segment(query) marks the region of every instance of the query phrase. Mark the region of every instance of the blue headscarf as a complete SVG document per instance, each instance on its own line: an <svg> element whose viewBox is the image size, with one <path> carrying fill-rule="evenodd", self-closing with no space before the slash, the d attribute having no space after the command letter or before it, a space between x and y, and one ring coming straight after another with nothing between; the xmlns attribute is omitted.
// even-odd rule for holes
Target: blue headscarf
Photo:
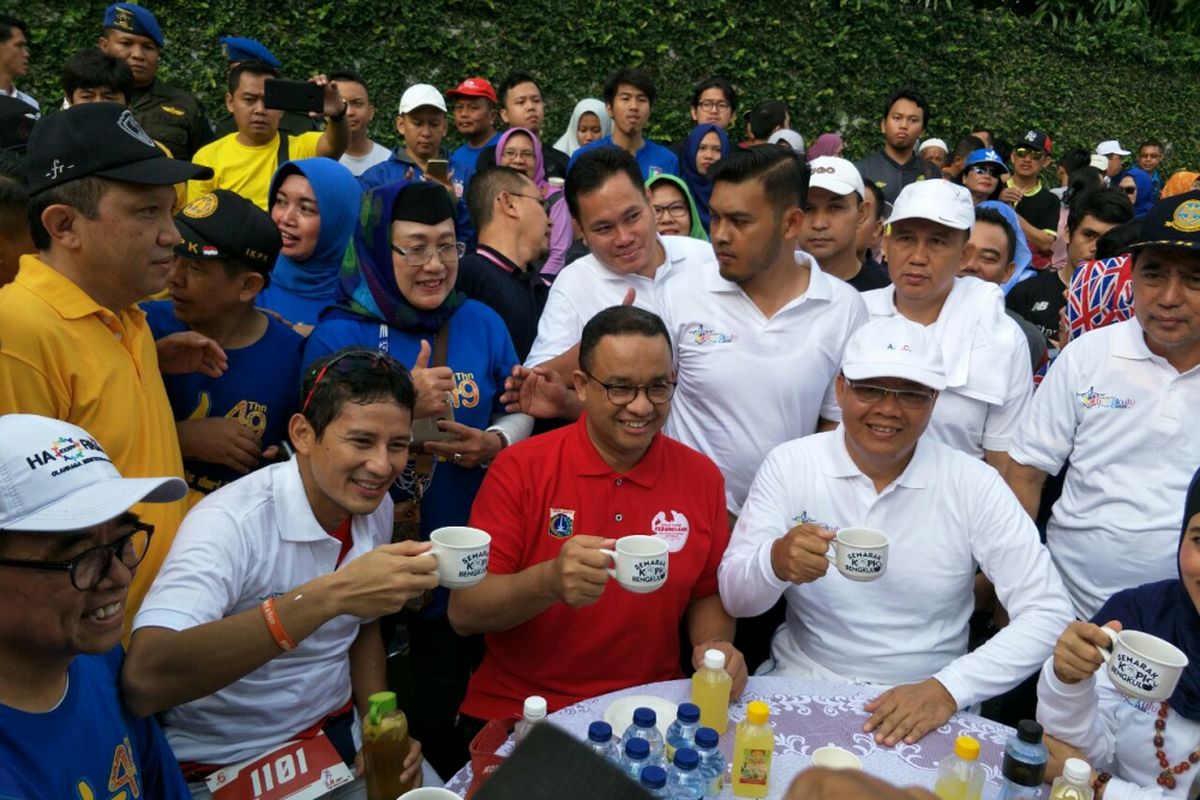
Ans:
<svg viewBox="0 0 1200 800"><path fill-rule="evenodd" d="M980 203L977 207L994 209L1002 214L1016 235L1016 248L1013 259L1016 265L1012 276L1001 287L1006 296L1013 286L1034 274L1032 266L1032 253L1016 212L1010 205L994 200L988 200Z"/></svg>
<svg viewBox="0 0 1200 800"><path fill-rule="evenodd" d="M358 182L346 167L332 159L317 157L284 163L275 173L269 189L269 208L274 205L276 193L283 182L290 175L299 174L308 179L312 186L320 215L320 227L317 244L310 256L301 262L280 254L271 274L272 284L303 298L333 302L337 294L341 263L354 228L354 222L360 206L362 190Z"/></svg>
<svg viewBox="0 0 1200 800"><path fill-rule="evenodd" d="M707 123L696 126L684 142L680 167L681 176L686 184L699 214L701 224L707 233L710 225L709 202L712 190L712 181L696 169L696 159L699 146L704 137L710 132L716 132L720 140L721 159L728 155L730 146L728 137L723 129L714 124Z"/></svg>
<svg viewBox="0 0 1200 800"><path fill-rule="evenodd" d="M1114 620L1119 620L1124 629L1138 630L1168 641L1184 652L1189 662L1168 702L1173 711L1190 720L1200 721L1200 614L1186 589L1180 571L1180 577L1121 591L1111 597L1091 621L1099 625ZM1193 477L1186 496L1180 538L1181 547L1191 518L1200 512L1200 470Z"/></svg>
<svg viewBox="0 0 1200 800"><path fill-rule="evenodd" d="M1153 195L1154 185L1153 177L1139 167L1134 166L1126 170L1118 176L1113 185L1119 185L1122 179L1127 176L1133 178L1137 189L1137 196L1134 205L1134 215L1136 219L1141 219L1153 207L1155 200Z"/></svg>

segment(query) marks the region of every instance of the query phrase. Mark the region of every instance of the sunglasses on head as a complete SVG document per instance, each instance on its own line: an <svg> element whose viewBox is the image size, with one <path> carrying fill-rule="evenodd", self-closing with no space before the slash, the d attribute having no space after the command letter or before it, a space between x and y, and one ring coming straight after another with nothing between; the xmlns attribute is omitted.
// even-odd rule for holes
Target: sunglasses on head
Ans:
<svg viewBox="0 0 1200 800"><path fill-rule="evenodd" d="M316 371L316 377L311 388L305 397L301 410L302 414L306 412L314 394L324 378L331 370L339 374L347 374L363 370L378 369L399 374L405 369L384 352L363 349L349 351L330 360L319 369L310 370L310 374Z"/></svg>

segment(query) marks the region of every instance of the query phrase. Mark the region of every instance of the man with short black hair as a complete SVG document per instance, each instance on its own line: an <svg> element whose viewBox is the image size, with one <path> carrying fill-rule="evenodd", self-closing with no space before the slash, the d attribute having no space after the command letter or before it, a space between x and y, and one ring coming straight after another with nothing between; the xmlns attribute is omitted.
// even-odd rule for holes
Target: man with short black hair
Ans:
<svg viewBox="0 0 1200 800"><path fill-rule="evenodd" d="M772 134L778 131L790 128L790 115L785 103L778 100L761 101L745 114L745 127L746 139L739 145L744 148L760 144L766 144Z"/></svg>
<svg viewBox="0 0 1200 800"><path fill-rule="evenodd" d="M855 251L862 264L864 270L874 270L890 283L886 268L878 260L885 230L884 219L890 209L883 198L882 190L872 182L864 182L863 204L867 209L866 216L856 235Z"/></svg>
<svg viewBox="0 0 1200 800"><path fill-rule="evenodd" d="M128 65L121 59L98 50L90 49L81 51L70 58L64 67L61 80L66 106L90 102L114 102L127 106L132 93L133 77Z"/></svg>
<svg viewBox="0 0 1200 800"><path fill-rule="evenodd" d="M953 150L947 157L947 163L942 170L942 177L949 179L956 179L965 170L967 157L977 150L986 148L982 140L974 136L969 135L958 140Z"/></svg>
<svg viewBox="0 0 1200 800"><path fill-rule="evenodd" d="M605 147L619 147L634 156L645 181L657 174L679 175L679 163L675 154L669 149L644 136L643 132L649 121L657 90L650 76L642 70L625 68L610 75L604 85L604 99L607 112L614 123L612 133L579 149L571 156L568 172L583 154Z"/></svg>
<svg viewBox="0 0 1200 800"><path fill-rule="evenodd" d="M500 118L509 127L524 127L534 132L542 142L543 163L546 171L546 177L565 178L569 162L568 156L554 148L542 135L545 110L543 96L537 81L531 73L523 70L517 70L506 75L496 88ZM496 163L493 146L482 150L480 166Z"/></svg>
<svg viewBox="0 0 1200 800"><path fill-rule="evenodd" d="M901 89L893 94L885 104L879 130L884 136L884 148L854 163L864 181L874 182L882 189L887 202L894 203L902 189L915 181L941 177L940 171L915 153L917 142L924 133L930 114L929 105L923 97L910 89Z"/></svg>
<svg viewBox="0 0 1200 800"><path fill-rule="evenodd" d="M737 109L737 92L731 83L722 77L712 76L698 83L692 93L690 114L694 124L714 124L722 128L729 128Z"/></svg>
<svg viewBox="0 0 1200 800"><path fill-rule="evenodd" d="M408 87L401 96L395 123L403 142L392 151L389 158L365 171L358 179L364 191L402 180L437 179L431 175L427 178L429 160L445 158L443 143L447 130L447 109L445 99L437 89L430 84L418 83Z"/></svg>
<svg viewBox="0 0 1200 800"><path fill-rule="evenodd" d="M1061 201L1043 185L1040 174L1051 162L1051 139L1045 132L1030 129L1026 132L1012 152L1013 172L998 199L1014 207L1021 222L1021 227L1034 254L1033 267L1041 268L1048 264L1057 233Z"/></svg>
<svg viewBox="0 0 1200 800"><path fill-rule="evenodd" d="M26 212L27 205L25 147L32 128L39 116L32 106L16 98L0 97L0 288L13 281L17 273L20 256L36 254L37 250L33 243Z"/></svg>
<svg viewBox="0 0 1200 800"><path fill-rule="evenodd" d="M1062 199L1069 185L1069 178L1072 173L1081 168L1089 166L1090 160L1090 154L1082 148L1073 148L1066 151L1060 158L1055 168L1055 172L1059 185L1051 189L1052 193Z"/></svg>
<svg viewBox="0 0 1200 800"><path fill-rule="evenodd" d="M375 116L376 108L370 100L365 82L360 74L350 71L334 71L328 76L330 81L335 83L347 106L346 117L349 135L346 149L339 160L356 178L372 167L387 160L391 150L369 138L369 127Z"/></svg>
<svg viewBox="0 0 1200 800"><path fill-rule="evenodd" d="M465 197L472 177L477 167L480 155L489 145L494 147L497 134L495 126L496 116L497 96L490 82L483 77L469 77L444 94L453 104L454 121L459 134L466 140L450 154L449 161L456 192L460 197Z"/></svg>
<svg viewBox="0 0 1200 800"><path fill-rule="evenodd" d="M218 37L222 52L227 62L227 72L240 64L250 62L262 62L277 71L281 69L281 62L266 46L253 39L231 36ZM305 133L321 130L318 122L304 113L286 110L280 116L278 129L290 136L298 136ZM215 137L220 138L237 131L237 124L234 115L227 113L214 123Z"/></svg>
<svg viewBox="0 0 1200 800"><path fill-rule="evenodd" d="M1137 164L1140 168L1150 175L1153 187L1152 198L1155 203L1159 200L1163 182L1159 167L1163 159L1164 151L1162 143L1155 139L1149 139L1142 142L1138 147Z"/></svg>
<svg viewBox="0 0 1200 800"><path fill-rule="evenodd" d="M12 97L23 101L35 109L41 111L38 102L31 96L17 89L15 83L16 79L24 77L28 74L29 54L28 27L23 21L7 14L0 14L0 96Z"/></svg>
<svg viewBox="0 0 1200 800"><path fill-rule="evenodd" d="M874 222L873 204L866 203L866 189L861 177L852 163L840 157L820 156L809 163L810 175L802 225L797 245L815 259L823 272L847 282L860 293L885 286L891 282L885 274L875 266L865 266L857 247L859 234L869 222Z"/></svg>

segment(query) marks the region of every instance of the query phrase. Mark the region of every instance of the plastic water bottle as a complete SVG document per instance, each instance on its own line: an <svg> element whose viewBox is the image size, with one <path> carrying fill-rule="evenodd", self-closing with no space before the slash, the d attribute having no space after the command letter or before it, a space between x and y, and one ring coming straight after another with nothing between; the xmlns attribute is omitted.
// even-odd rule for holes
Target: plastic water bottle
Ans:
<svg viewBox="0 0 1200 800"><path fill-rule="evenodd" d="M726 658L722 650L710 649L705 652L703 667L694 674L692 680L692 702L700 708L700 724L714 729L720 734L724 734L728 726L729 707L731 688L731 678L725 670Z"/></svg>
<svg viewBox="0 0 1200 800"><path fill-rule="evenodd" d="M1093 800L1094 792L1090 784L1091 778L1091 767L1087 762L1080 759L1070 758L1065 761L1062 774L1054 780L1050 795L1050 800Z"/></svg>
<svg viewBox="0 0 1200 800"><path fill-rule="evenodd" d="M672 800L702 800L705 792L705 779L699 768L700 763L697 751L689 747L682 747L676 751L673 764L668 773L668 797Z"/></svg>
<svg viewBox="0 0 1200 800"><path fill-rule="evenodd" d="M641 775L644 768L653 764L650 758L650 749L649 744L645 739L633 738L624 743L622 760L619 766L636 781L640 783Z"/></svg>
<svg viewBox="0 0 1200 800"><path fill-rule="evenodd" d="M616 742L614 741L611 726L605 721L599 720L591 723L588 730L588 744L594 752L614 763L620 763L620 752Z"/></svg>
<svg viewBox="0 0 1200 800"><path fill-rule="evenodd" d="M722 754L718 747L719 741L719 736L713 728L700 727L695 733L695 748L700 758L700 769L706 781L704 797L709 798L719 797L724 787L725 762Z"/></svg>
<svg viewBox="0 0 1200 800"><path fill-rule="evenodd" d="M640 781L642 786L650 796L657 798L669 798L667 783L667 771L657 765L649 765L642 770Z"/></svg>
<svg viewBox="0 0 1200 800"><path fill-rule="evenodd" d="M673 759L675 751L682 747L692 747L694 743L694 735L699 726L700 710L694 703L686 702L678 706L676 719L671 723L666 732L666 747L665 754L668 761Z"/></svg>
<svg viewBox="0 0 1200 800"><path fill-rule="evenodd" d="M544 697L534 695L525 698L523 712L523 718L516 723L513 734L514 744L521 742L533 726L545 720L547 713L547 702Z"/></svg>
<svg viewBox="0 0 1200 800"><path fill-rule="evenodd" d="M997 800L1032 800L1040 798L1048 754L1043 741L1043 727L1034 720L1020 720L1016 734L1008 739L1002 764L1002 775L1004 783Z"/></svg>
<svg viewBox="0 0 1200 800"><path fill-rule="evenodd" d="M940 762L934 791L939 800L980 800L986 775L983 766L977 761L980 750L980 743L971 736L959 736L955 743L954 753Z"/></svg>
<svg viewBox="0 0 1200 800"><path fill-rule="evenodd" d="M654 710L646 707L640 707L634 710L632 723L625 731L622 737L622 746L626 745L631 739L638 738L646 740L649 746L650 762L665 767L664 750L665 745L663 736L656 726L657 718Z"/></svg>

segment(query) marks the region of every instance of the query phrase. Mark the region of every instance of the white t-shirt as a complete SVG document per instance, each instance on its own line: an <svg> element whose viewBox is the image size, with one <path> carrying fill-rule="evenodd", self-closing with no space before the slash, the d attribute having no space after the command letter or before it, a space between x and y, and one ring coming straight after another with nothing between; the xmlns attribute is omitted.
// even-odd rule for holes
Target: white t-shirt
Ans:
<svg viewBox="0 0 1200 800"><path fill-rule="evenodd" d="M208 495L189 513L179 529L170 552L135 618L134 628L157 627L180 631L256 608L265 598L280 595L333 570L342 545L319 525L306 498L296 459L260 469ZM342 614L323 625L291 651L279 655L253 672L212 695L163 712L162 726L175 754L181 760L226 766L258 755L286 741L344 705L351 695L348 651L365 619ZM391 539L393 504L387 497L371 515L353 517L351 532L353 545L339 568Z"/></svg>
<svg viewBox="0 0 1200 800"><path fill-rule="evenodd" d="M716 260L695 271L679 273L660 284L657 310L671 335L678 385L665 432L712 458L725 476L727 509L737 515L755 474L768 452L778 444L815 432L819 416L836 421L842 419L834 394L834 380L840 370L844 346L851 333L867 321L867 312L857 290L823 272L811 257L797 252L796 261L812 270L808 289L768 319L737 284L721 278Z"/></svg>
<svg viewBox="0 0 1200 800"><path fill-rule="evenodd" d="M579 342L584 325L599 311L621 303L628 288L636 290L633 306L655 312L657 290L670 273L694 269L713 260L712 246L707 242L683 236L658 236L666 253L666 261L659 266L653 278L635 274L623 274L611 271L592 254L580 258L565 266L559 273L551 287L547 302L539 320L537 336L524 365L534 367L559 356Z"/></svg>
<svg viewBox="0 0 1200 800"><path fill-rule="evenodd" d="M1165 359L1149 352L1140 323L1135 318L1086 333L1070 343L1053 363L1033 400L1010 451L1011 459L1054 476L1070 460L1062 492L1047 526L1047 544L1080 616L1090 619L1110 596L1120 590L1176 576L1181 504L1200 456L1200 427L1196 420L1200 402L1200 366L1180 375Z"/></svg>
<svg viewBox="0 0 1200 800"><path fill-rule="evenodd" d="M1071 618L1068 597L1032 522L994 468L923 435L909 464L897 480L878 493L847 452L843 428L788 442L772 450L756 476L719 570L720 594L726 609L737 618L766 612L783 594L787 601L786 622L772 645L778 671L786 675L791 665L808 659L846 680L890 685L919 682L932 676L941 682L962 708L1011 689L1043 663ZM890 537L886 574L872 582L852 582L831 566L825 576L801 586L778 580L770 563L771 543L803 521L836 529L859 525L882 530ZM999 601L1011 615L1012 622L984 645L968 654L968 623L974 608L974 579L977 564L994 583Z"/></svg>
<svg viewBox="0 0 1200 800"><path fill-rule="evenodd" d="M1006 313L1000 287L971 276L957 278L937 320L929 328L940 344L947 373L947 387L939 395L926 434L976 458L982 458L985 450L1006 452L1025 413L1033 388L1028 342L1020 328ZM891 286L863 293L871 318L900 315L894 304L895 288Z"/></svg>
<svg viewBox="0 0 1200 800"><path fill-rule="evenodd" d="M366 156L354 156L346 152L339 158L339 163L348 168L355 177L359 177L370 168L389 159L391 154L391 150L370 139L371 148Z"/></svg>

